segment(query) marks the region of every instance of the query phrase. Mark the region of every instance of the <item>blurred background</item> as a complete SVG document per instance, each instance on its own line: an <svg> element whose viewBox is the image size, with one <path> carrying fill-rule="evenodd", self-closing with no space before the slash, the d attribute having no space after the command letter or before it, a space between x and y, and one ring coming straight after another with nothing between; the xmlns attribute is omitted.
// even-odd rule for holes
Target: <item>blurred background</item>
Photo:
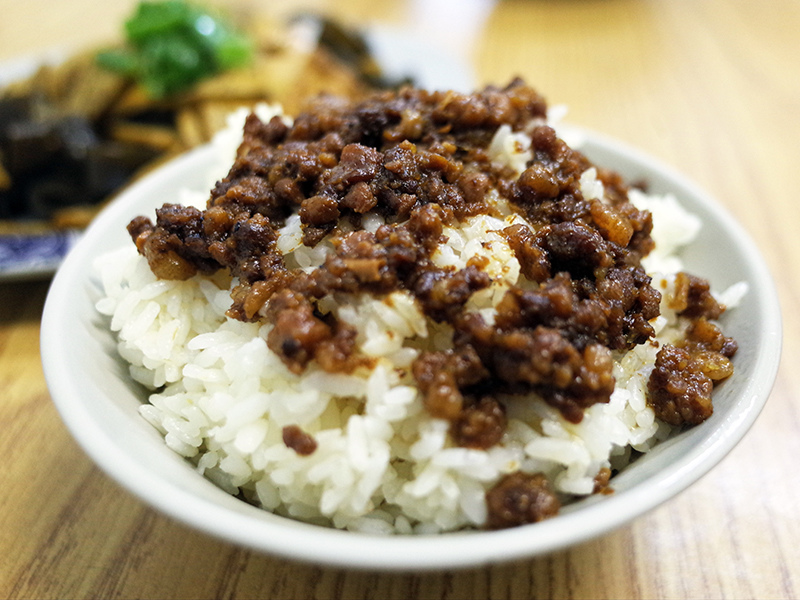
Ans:
<svg viewBox="0 0 800 600"><path fill-rule="evenodd" d="M714 181L717 195L730 200L750 227L759 228L754 203L735 200L743 179L753 171L753 159L769 162L769 170L789 169L794 157L759 154L743 162L742 148L755 138L764 150L800 137L800 121L785 117L797 108L798 42L792 19L798 18L798 2L783 0L766 10L755 2L656 0L282 0L269 2L246 0L217 0L213 3L239 19L268 15L277 25L303 13L325 15L364 34L390 75L416 74L418 84L449 87L506 83L514 76L522 76L552 103L569 106L567 121L615 136L665 158L706 185ZM123 21L135 10L136 0L30 0L23 2L0 0L0 60L5 61L0 82L18 69L20 58L95 48L120 41ZM717 180L718 169L744 162L749 165Z"/></svg>

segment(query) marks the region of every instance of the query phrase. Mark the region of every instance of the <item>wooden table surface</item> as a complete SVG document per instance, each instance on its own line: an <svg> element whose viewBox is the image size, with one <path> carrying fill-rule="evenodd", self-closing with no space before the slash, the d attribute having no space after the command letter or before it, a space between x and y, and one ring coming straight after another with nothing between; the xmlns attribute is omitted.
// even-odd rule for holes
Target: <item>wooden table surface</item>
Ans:
<svg viewBox="0 0 800 600"><path fill-rule="evenodd" d="M256 554L197 533L154 512L102 474L73 442L50 401L39 359L39 324L48 281L0 283L0 471L0 598L245 598L538 598L542 597L599 598L800 598L800 419L798 385L792 377L800 362L800 322L795 311L800 303L800 207L797 177L800 168L800 1L776 0L766 3L738 0L509 0L452 3L485 13L471 33L471 45L452 35L441 43L473 64L477 82L503 83L521 74L552 102L570 106L568 121L617 137L671 164L721 200L752 235L776 278L782 302L785 334L782 368L767 406L749 434L717 468L677 498L609 535L552 555L511 564L467 571L401 575L319 568ZM0 0L0 60L56 46L75 48L112 38L134 3L111 0ZM350 21L404 23L439 3L372 0L304 2Z"/></svg>

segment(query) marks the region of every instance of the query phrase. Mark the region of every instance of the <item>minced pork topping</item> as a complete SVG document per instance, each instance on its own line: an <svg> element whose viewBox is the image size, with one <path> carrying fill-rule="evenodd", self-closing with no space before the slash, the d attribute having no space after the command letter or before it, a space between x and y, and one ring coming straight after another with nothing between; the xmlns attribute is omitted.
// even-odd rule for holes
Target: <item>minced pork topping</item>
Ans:
<svg viewBox="0 0 800 600"><path fill-rule="evenodd" d="M369 362L357 349L355 328L317 309L317 301L332 293L387 295L399 289L412 293L426 317L453 327L452 349L422 352L411 369L430 415L450 421L453 441L465 447L488 448L499 442L506 425L505 407L499 399L535 393L576 424L590 405L607 402L614 389L613 354L650 341L661 298L639 261L653 248L651 215L629 202L626 185L616 173L596 168L605 191L603 199L586 199L580 190L580 175L593 166L583 154L567 146L546 123L545 99L518 79L502 89L489 87L472 95L407 89L379 93L357 103L321 96L289 125L278 117L264 123L252 114L246 121L243 141L228 176L215 185L205 210L168 204L156 211L156 222L137 216L127 229L158 278L181 279L225 269L238 280L227 316L244 321L267 320L273 324L266 342L293 373L302 373L311 360L328 372L350 372ZM650 403L659 418L674 425L699 423L710 415L713 384L730 375L736 344L712 322L722 311L704 280L680 273L674 308L689 324L684 343L661 347L648 387ZM464 307L472 294L492 284L480 258L471 259L464 269L436 267L431 255L445 239L443 229L478 214L496 214L495 195L526 219L501 231L518 260L527 285L511 286L499 303L493 325ZM558 510L549 486L534 477L521 475L503 480L488 496L492 527L539 520ZM303 227L302 242L309 248L329 239L334 248L321 266L310 271L287 268L276 242L288 216L298 213ZM531 156L521 173L492 161L488 148L499 126L531 136ZM294 430L287 432L287 443L313 452L313 443ZM380 214L384 222L373 233L360 227L368 213Z"/></svg>

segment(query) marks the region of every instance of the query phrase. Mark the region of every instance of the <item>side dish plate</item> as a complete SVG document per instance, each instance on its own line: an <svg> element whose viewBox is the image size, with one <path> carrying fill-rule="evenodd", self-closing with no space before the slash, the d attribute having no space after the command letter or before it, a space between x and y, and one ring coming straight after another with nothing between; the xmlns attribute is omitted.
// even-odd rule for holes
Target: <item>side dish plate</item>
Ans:
<svg viewBox="0 0 800 600"><path fill-rule="evenodd" d="M412 43L407 31L398 29L370 27L364 33L376 59L389 76L397 78L412 78L419 86L468 91L473 87L473 74L465 63L445 55L439 49L430 46L423 40L414 38ZM0 220L0 282L27 279L42 279L52 276L81 233L76 230L58 230L50 228L43 221L34 233L22 222ZM33 74L41 64L59 64L70 54L62 49L54 49L39 56L24 56L11 60L0 62L0 89Z"/></svg>

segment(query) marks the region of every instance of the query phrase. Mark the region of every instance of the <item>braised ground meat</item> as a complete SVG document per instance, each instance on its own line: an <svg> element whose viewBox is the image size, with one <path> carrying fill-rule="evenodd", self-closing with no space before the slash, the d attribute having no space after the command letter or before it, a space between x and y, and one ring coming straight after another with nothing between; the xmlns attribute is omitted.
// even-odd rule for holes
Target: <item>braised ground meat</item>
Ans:
<svg viewBox="0 0 800 600"><path fill-rule="evenodd" d="M308 456L317 450L317 443L313 436L304 431L298 425L289 425L282 428L282 438L284 443L287 447L292 449L298 454L302 456Z"/></svg>
<svg viewBox="0 0 800 600"><path fill-rule="evenodd" d="M718 317L726 310L712 295L707 281L685 273L677 273L675 280L675 292L671 305L687 322L684 340L675 345L665 345L658 353L653 371L648 382L648 402L659 418L672 425L699 424L713 414L712 393L715 385L733 374L733 365L731 360L738 348L736 341L724 335L719 327L710 320Z"/></svg>
<svg viewBox="0 0 800 600"><path fill-rule="evenodd" d="M696 353L705 351L718 353L727 358L732 358L735 354L738 348L737 342L730 337L724 336L719 326L703 317L697 319L692 320L686 331L686 338L683 343L683 346Z"/></svg>
<svg viewBox="0 0 800 600"><path fill-rule="evenodd" d="M385 295L400 289L411 293L429 318L453 327L452 350L421 353L411 368L428 412L451 422L452 437L461 445L485 448L498 442L505 427L505 403L534 392L577 423L588 406L608 400L614 388L612 352L647 342L654 334L650 321L659 314L660 297L639 262L653 248L651 215L629 203L626 186L617 174L597 169L606 191L603 201L583 198L579 177L592 164L581 153L568 147L545 122L546 102L519 79L504 88L488 87L472 95L411 89L379 93L355 104L323 95L289 125L277 117L265 123L252 114L246 121L243 140L229 174L215 185L205 210L167 205L156 211L156 223L140 216L129 224L129 234L157 277L176 280L224 269L238 279L227 315L238 320L272 322L266 343L294 373L301 373L312 360L329 372L349 372L368 362L357 352L354 328L318 311L317 301L333 293ZM488 193L497 193L530 223L505 228L503 232L531 285L510 288L500 303L494 326L463 308L474 293L492 284L483 260L471 260L464 269L438 268L431 259L445 228L468 217L494 211ZM682 385L698 398L706 396L704 380L726 373L736 344L710 326L716 310L703 279L681 279L681 313L693 322L685 348L664 349L651 389L666 413L679 414L688 400L672 391ZM276 246L277 232L291 213L300 215L304 244L313 247L326 237L334 245L323 265L309 272L287 268ZM491 162L489 144L501 124L532 136L532 157L521 174ZM367 213L380 214L386 223L372 233L358 227ZM533 484L512 481L510 497L529 497ZM697 380L686 381L677 365L696 365Z"/></svg>
<svg viewBox="0 0 800 600"><path fill-rule="evenodd" d="M538 522L556 515L560 509L560 503L548 479L542 473L530 474L518 471L504 477L487 492L486 497L488 512L487 525L488 529L498 529Z"/></svg>
<svg viewBox="0 0 800 600"><path fill-rule="evenodd" d="M675 282L675 292L670 306L681 315L692 318L705 317L709 319L717 319L725 309L715 299L711 293L708 281L686 273L681 272L676 275Z"/></svg>
<svg viewBox="0 0 800 600"><path fill-rule="evenodd" d="M703 371L703 364L693 359L692 355L684 349L667 344L658 352L654 368L648 382L649 400L658 418L672 425L697 424L708 418L712 413L711 393L713 389L713 382Z"/></svg>
<svg viewBox="0 0 800 600"><path fill-rule="evenodd" d="M482 397L478 403L463 408L451 427L451 433L456 443L460 446L481 449L488 449L500 441L505 430L507 421L504 406L493 397Z"/></svg>
<svg viewBox="0 0 800 600"><path fill-rule="evenodd" d="M609 485L612 475L611 469L607 467L603 467L598 472L594 479L594 486L593 493L598 494L610 495L614 493L614 490Z"/></svg>
<svg viewBox="0 0 800 600"><path fill-rule="evenodd" d="M698 424L707 419L713 412L711 397L714 385L733 374L733 366L730 360L737 350L736 342L722 334L718 326L701 317L688 326L685 340L678 346L668 344L662 347L657 355L655 365L648 382L648 403L654 410L657 417L672 425Z"/></svg>
<svg viewBox="0 0 800 600"><path fill-rule="evenodd" d="M413 374L423 396L424 403L428 411L434 416L454 421L458 420L464 408L464 401L461 390L467 390L488 379L489 373L472 346L461 344L457 349L444 351L423 353L413 364Z"/></svg>

